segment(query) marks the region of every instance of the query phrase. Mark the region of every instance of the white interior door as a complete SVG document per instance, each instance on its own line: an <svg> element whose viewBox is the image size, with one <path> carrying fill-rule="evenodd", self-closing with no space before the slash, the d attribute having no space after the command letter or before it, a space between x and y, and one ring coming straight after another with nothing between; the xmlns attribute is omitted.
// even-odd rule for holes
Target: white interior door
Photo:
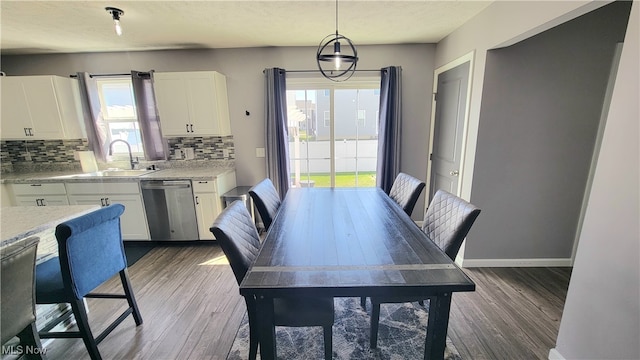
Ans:
<svg viewBox="0 0 640 360"><path fill-rule="evenodd" d="M432 162L431 166L429 196L430 200L438 189L443 189L457 195L461 168L461 159L463 143L464 125L466 114L467 94L468 90L470 62L468 61L451 69L441 73L437 77L436 100L435 111L433 145L430 157Z"/></svg>

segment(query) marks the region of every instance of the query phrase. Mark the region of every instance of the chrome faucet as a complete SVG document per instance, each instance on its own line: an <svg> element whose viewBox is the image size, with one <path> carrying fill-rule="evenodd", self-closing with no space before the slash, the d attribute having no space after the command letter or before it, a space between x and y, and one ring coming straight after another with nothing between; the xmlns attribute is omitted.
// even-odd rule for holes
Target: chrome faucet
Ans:
<svg viewBox="0 0 640 360"><path fill-rule="evenodd" d="M117 139L112 141L109 145L109 151L108 153L110 156L113 155L113 147L112 145L117 142L123 142L127 146L129 154L131 167L132 170L135 169L135 165L139 163L138 161L138 157L136 157L136 161L133 160L132 152L130 144L126 141L121 139Z"/></svg>

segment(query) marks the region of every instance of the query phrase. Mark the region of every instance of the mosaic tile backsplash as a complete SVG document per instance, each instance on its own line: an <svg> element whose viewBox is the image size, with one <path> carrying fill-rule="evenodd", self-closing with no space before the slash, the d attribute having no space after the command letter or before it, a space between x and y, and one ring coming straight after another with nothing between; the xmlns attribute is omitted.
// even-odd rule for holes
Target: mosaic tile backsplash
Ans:
<svg viewBox="0 0 640 360"><path fill-rule="evenodd" d="M89 150L87 139L73 139L71 140L8 140L0 142L0 160L3 164L24 162L45 163L65 163L69 164L77 162L74 156L75 151L84 151Z"/></svg>
<svg viewBox="0 0 640 360"><path fill-rule="evenodd" d="M89 150L87 139L73 139L71 140L7 140L0 141L0 161L3 171L7 171L14 165L60 165L79 166L79 161L74 158L75 151L82 151ZM193 148L195 156L193 160L235 160L235 152L233 136L214 136L210 137L187 137L167 138L169 154L167 160L178 160L175 155L177 149Z"/></svg>
<svg viewBox="0 0 640 360"><path fill-rule="evenodd" d="M233 136L212 136L210 137L186 137L168 138L169 158L171 160L175 160L176 158L175 154L177 149L194 148L195 160L235 160L235 152Z"/></svg>

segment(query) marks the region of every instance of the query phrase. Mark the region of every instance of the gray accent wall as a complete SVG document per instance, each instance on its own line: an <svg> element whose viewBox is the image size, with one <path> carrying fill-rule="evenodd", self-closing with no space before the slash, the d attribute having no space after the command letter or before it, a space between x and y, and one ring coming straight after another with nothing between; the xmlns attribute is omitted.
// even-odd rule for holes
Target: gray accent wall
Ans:
<svg viewBox="0 0 640 360"><path fill-rule="evenodd" d="M465 252L465 260L490 259L567 259L571 258L606 88L616 43L623 40L630 7L628 2L615 2L506 48L488 51L487 55L476 151L471 202L484 210L470 232Z"/></svg>

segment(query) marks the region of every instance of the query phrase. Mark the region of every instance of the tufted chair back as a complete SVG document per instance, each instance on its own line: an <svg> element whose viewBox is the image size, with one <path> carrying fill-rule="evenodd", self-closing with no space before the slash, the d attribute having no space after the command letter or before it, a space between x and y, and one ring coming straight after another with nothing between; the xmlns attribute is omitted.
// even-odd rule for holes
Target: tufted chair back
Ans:
<svg viewBox="0 0 640 360"><path fill-rule="evenodd" d="M256 207L264 223L265 230L268 230L279 209L281 202L280 196L270 179L266 178L260 182L249 190L249 194L253 199Z"/></svg>
<svg viewBox="0 0 640 360"><path fill-rule="evenodd" d="M399 173L396 178L388 195L397 203L401 206L407 215L411 216L411 214L418 199L425 185L425 183L416 178L404 173Z"/></svg>
<svg viewBox="0 0 640 360"><path fill-rule="evenodd" d="M249 268L257 257L260 246L259 236L253 221L243 201L237 200L225 209L216 219L210 229L219 243L231 266L239 286Z"/></svg>
<svg viewBox="0 0 640 360"><path fill-rule="evenodd" d="M452 260L454 260L465 237L479 214L481 210L474 205L450 193L443 190L437 190L425 214L422 229L430 239L436 243Z"/></svg>

